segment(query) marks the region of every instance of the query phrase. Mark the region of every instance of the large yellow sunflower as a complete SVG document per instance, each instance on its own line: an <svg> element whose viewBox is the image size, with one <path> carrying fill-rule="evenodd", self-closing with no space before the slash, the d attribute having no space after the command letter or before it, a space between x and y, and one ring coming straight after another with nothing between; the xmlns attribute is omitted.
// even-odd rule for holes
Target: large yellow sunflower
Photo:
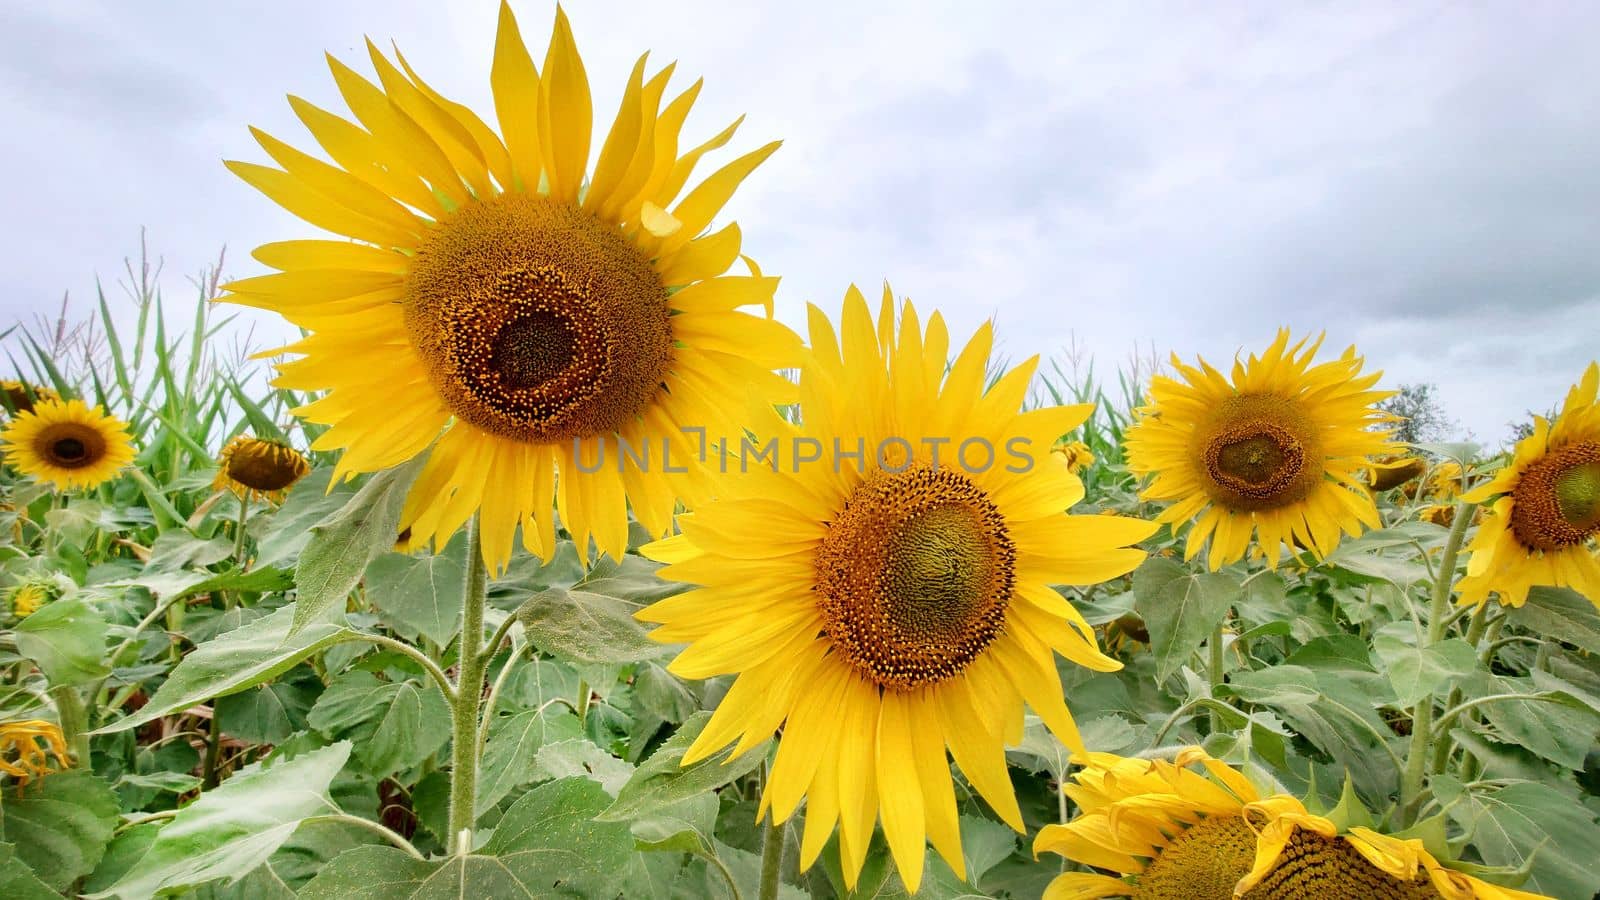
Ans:
<svg viewBox="0 0 1600 900"><path fill-rule="evenodd" d="M330 425L312 449L344 449L336 477L395 466L432 447L401 517L413 543L441 543L480 510L485 560L498 569L508 560L518 525L531 552L546 557L554 546L552 495L563 523L582 546L621 556L627 543L629 502L641 523L661 535L696 468L697 435L738 434L749 392L779 399L788 385L769 370L793 364L799 338L769 317L776 278L722 275L739 256L741 236L736 225L703 234L741 181L778 147L775 142L729 163L678 199L702 155L727 143L738 123L684 153L679 133L700 83L662 105L672 64L648 76L641 56L591 173L591 104L588 80L565 16L559 9L542 73L535 67L508 6L502 3L491 77L499 134L467 108L436 93L396 52L394 63L368 42L378 85L330 57L329 66L354 122L292 96L289 103L334 165L252 130L279 168L229 161L233 172L305 221L356 241L300 240L263 245L254 256L280 273L229 283L227 300L275 311L313 333L284 350L300 357L281 365L278 386L329 393L298 411L309 420ZM739 311L745 306L766 306L766 318Z"/></svg>
<svg viewBox="0 0 1600 900"><path fill-rule="evenodd" d="M1150 400L1125 438L1129 469L1140 475L1155 475L1141 495L1146 500L1173 502L1157 519L1175 528L1194 518L1184 556L1192 559L1209 538L1208 562L1213 571L1244 556L1255 533L1258 553L1275 568L1281 545L1299 545L1323 557L1334 550L1343 533L1353 535L1381 525L1374 502L1366 488L1367 457L1391 450L1387 432L1374 427L1390 419L1372 405L1390 394L1371 390L1382 373L1361 376L1362 360L1351 346L1335 361L1311 364L1322 340L1291 344L1285 328L1263 355L1235 361L1230 378L1201 359L1195 368L1173 356L1171 363L1183 381L1161 375L1151 379Z"/></svg>
<svg viewBox="0 0 1600 900"><path fill-rule="evenodd" d="M1047 888L1043 900L1091 900L1114 897L1148 900L1325 900L1356 897L1365 900L1533 900L1540 896L1487 883L1445 866L1416 839L1393 837L1360 826L1341 829L1329 818L1311 814L1299 800L1287 794L1264 796L1243 774L1194 747L1179 752L1173 762L1091 753L1077 759L1086 764L1063 789L1080 809L1069 823L1046 825L1036 837L1033 850L1056 852L1075 862L1118 875L1070 872L1058 876Z"/></svg>
<svg viewBox="0 0 1600 900"><path fill-rule="evenodd" d="M1083 747L1063 697L1053 653L1101 672L1121 667L1098 650L1091 626L1050 584L1092 584L1132 571L1146 554L1129 546L1153 534L1154 523L1109 516L1063 514L1085 494L1081 481L1049 454L1053 443L1088 417L1090 405L1019 411L1037 361L1031 360L984 389L992 336L985 324L946 371L948 334L937 313L924 332L913 307L906 303L896 332L893 299L887 288L876 323L860 293L851 287L842 312L842 342L819 309L810 310L811 346L800 375L800 424L773 423L776 455L769 464L738 453L718 499L679 519L683 534L646 546L645 555L667 563L661 576L702 586L642 610L658 641L689 644L670 669L690 679L737 673L735 682L683 760L690 764L736 741L739 755L784 729L760 808L784 822L808 798L801 863L810 866L838 824L845 879L854 886L878 817L903 880L914 890L920 882L928 838L958 875L964 873L955 799L945 750L1004 821L1021 831L1021 815L1007 775L1004 748L1021 740L1026 702L1067 745Z"/></svg>
<svg viewBox="0 0 1600 900"><path fill-rule="evenodd" d="M1600 562L1595 543L1600 533L1600 402L1596 402L1600 379L1600 364L1591 363L1579 383L1572 387L1555 422L1536 417L1533 433L1517 444L1512 461L1486 483L1462 495L1463 500L1479 504L1498 496L1471 544L1467 575L1458 584L1462 604L1482 604L1493 591L1505 605L1521 606L1532 585L1567 586L1583 594L1600 608Z"/></svg>
<svg viewBox="0 0 1600 900"><path fill-rule="evenodd" d="M97 406L91 409L82 400L40 400L31 412L19 412L0 434L7 462L24 474L52 484L59 490L77 488L92 489L116 476L134 458L134 449L124 423L106 414Z"/></svg>

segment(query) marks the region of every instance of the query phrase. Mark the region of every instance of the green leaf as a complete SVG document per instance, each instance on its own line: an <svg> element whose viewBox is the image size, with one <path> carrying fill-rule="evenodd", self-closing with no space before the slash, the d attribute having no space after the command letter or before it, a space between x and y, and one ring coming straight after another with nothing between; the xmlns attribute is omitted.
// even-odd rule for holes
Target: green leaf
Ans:
<svg viewBox="0 0 1600 900"><path fill-rule="evenodd" d="M331 467L321 467L315 469L291 489L283 505L273 512L269 523L257 544L256 567L286 563L296 558L311 537L311 527L338 511L355 494L355 488L348 482L337 483L330 489Z"/></svg>
<svg viewBox="0 0 1600 900"><path fill-rule="evenodd" d="M1528 782L1515 783L1493 792L1469 792L1452 776L1438 775L1430 783L1435 794L1451 815L1471 836L1471 842L1488 865L1519 868L1533 855L1533 864L1529 880L1518 888L1554 897L1590 897L1600 890L1600 868L1594 865L1595 848L1600 846L1600 831L1594 813L1546 785Z"/></svg>
<svg viewBox="0 0 1600 900"><path fill-rule="evenodd" d="M419 764L448 740L450 708L436 685L431 682L381 680L371 672L355 670L338 675L320 696L306 719L310 725L331 738L346 737L355 742L355 755L368 773L381 777Z"/></svg>
<svg viewBox="0 0 1600 900"><path fill-rule="evenodd" d="M442 554L417 557L396 553L381 555L368 566L366 573L366 594L382 620L404 634L425 636L438 646L447 646L459 631L466 571L465 566L466 545L465 536L459 533L445 548Z"/></svg>
<svg viewBox="0 0 1600 900"><path fill-rule="evenodd" d="M632 823L630 827L638 849L655 852L685 852L704 856L714 853L714 828L720 805L717 795L708 792L688 799Z"/></svg>
<svg viewBox="0 0 1600 900"><path fill-rule="evenodd" d="M965 864L969 881L975 885L981 885L984 874L1009 856L1016 848L1016 834L1007 826L991 820L969 815L961 815L959 822L962 854Z"/></svg>
<svg viewBox="0 0 1600 900"><path fill-rule="evenodd" d="M363 846L339 855L303 887L299 895L304 900L456 900L463 897L612 897L620 893L634 844L626 825L597 823L592 817L609 799L597 784L583 779L570 779L546 784L528 792L507 811L488 843L477 853L436 861L420 861L393 847Z"/></svg>
<svg viewBox="0 0 1600 900"><path fill-rule="evenodd" d="M221 726L226 735L255 743L277 744L306 727L306 717L324 687L321 681L308 667L295 670L295 677L277 680L218 699L214 705L215 714L220 717Z"/></svg>
<svg viewBox="0 0 1600 900"><path fill-rule="evenodd" d="M21 859L17 857L14 847L9 844L0 843L0 895L15 900L59 900L60 894L53 890L38 878Z"/></svg>
<svg viewBox="0 0 1600 900"><path fill-rule="evenodd" d="M83 684L103 677L111 671L104 662L106 623L98 613L81 599L75 597L61 599L46 605L14 626L18 651L33 660L54 686Z"/></svg>
<svg viewBox="0 0 1600 900"><path fill-rule="evenodd" d="M146 705L133 715L105 726L93 733L104 734L127 730L209 699L241 691L274 678L322 649L352 638L357 633L348 628L327 624L317 624L289 638L289 631L295 615L295 604L290 604L268 615L198 646L180 662Z"/></svg>
<svg viewBox="0 0 1600 900"><path fill-rule="evenodd" d="M585 591L551 588L529 597L517 611L531 644L540 650L565 660L581 663L630 663L660 658L671 653L671 648L650 640L632 614L642 607L617 598Z"/></svg>
<svg viewBox="0 0 1600 900"><path fill-rule="evenodd" d="M210 593L223 590L262 593L286 590L294 585L292 571L267 566L246 571L234 570L220 574L202 570L174 571L149 570L130 580L111 583L107 587L132 586L143 587L164 600L175 600L186 596Z"/></svg>
<svg viewBox="0 0 1600 900"><path fill-rule="evenodd" d="M275 761L273 765L252 764L179 811L173 820L159 831L146 854L113 885L89 897L141 898L222 878L237 880L267 860L308 817L337 811L327 791L348 757L351 747L344 742Z"/></svg>
<svg viewBox="0 0 1600 900"><path fill-rule="evenodd" d="M1135 609L1145 621L1150 637L1150 646L1157 663L1157 680L1164 681L1186 664L1200 646L1227 617L1231 603L1239 596L1241 585L1235 576L1225 573L1191 573L1187 567L1170 559L1151 557L1133 573Z"/></svg>
<svg viewBox="0 0 1600 900"><path fill-rule="evenodd" d="M606 808L599 818L603 821L626 821L664 809L695 795L714 790L755 769L766 756L767 741L736 759L724 764L725 753L714 754L687 767L681 766L682 757L710 719L710 712L700 712L686 721L659 749L640 765L618 794L616 801Z"/></svg>
<svg viewBox="0 0 1600 900"><path fill-rule="evenodd" d="M1594 654L1600 654L1600 610L1586 597L1570 589L1538 586L1530 589L1525 605L1505 609L1508 621L1536 635L1568 643Z"/></svg>
<svg viewBox="0 0 1600 900"><path fill-rule="evenodd" d="M1397 704L1408 709L1452 682L1469 676L1477 666L1475 649L1464 640L1452 638L1425 648L1416 646L1415 629L1410 622L1394 622L1382 628L1374 638L1373 650L1394 690Z"/></svg>
<svg viewBox="0 0 1600 900"><path fill-rule="evenodd" d="M1506 742L1522 746L1544 758L1569 769L1583 769L1586 754L1595 746L1600 720L1576 698L1562 691L1540 691L1531 679L1484 675L1475 681L1481 690L1474 696L1511 693L1538 694L1539 698L1495 700L1477 707L1487 722L1495 728Z"/></svg>
<svg viewBox="0 0 1600 900"><path fill-rule="evenodd" d="M479 815L496 805L516 787L536 779L534 768L540 750L548 743L582 738L582 729L575 715L566 710L558 711L529 709L512 716L500 718L491 725L479 771L479 780L476 804Z"/></svg>
<svg viewBox="0 0 1600 900"><path fill-rule="evenodd" d="M14 846L16 856L52 889L62 892L77 879L90 873L99 864L116 825L120 805L114 792L105 780L79 768L48 775L14 795L4 796L0 830L0 839Z"/></svg>
<svg viewBox="0 0 1600 900"><path fill-rule="evenodd" d="M395 546L399 520L408 489L427 459L425 452L398 466L375 474L342 508L311 527L311 541L300 554L296 567L297 603L291 636L342 612L347 596L358 584L369 563Z"/></svg>
<svg viewBox="0 0 1600 900"><path fill-rule="evenodd" d="M544 743L537 754L534 774L539 778L555 779L573 777L582 777L597 781L610 795L615 796L634 774L634 768L628 763L611 755L585 737Z"/></svg>

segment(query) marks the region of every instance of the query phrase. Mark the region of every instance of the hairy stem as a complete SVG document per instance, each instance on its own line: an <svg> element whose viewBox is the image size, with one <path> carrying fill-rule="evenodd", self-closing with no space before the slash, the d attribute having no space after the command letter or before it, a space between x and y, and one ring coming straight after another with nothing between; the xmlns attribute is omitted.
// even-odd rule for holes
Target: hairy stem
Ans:
<svg viewBox="0 0 1600 900"><path fill-rule="evenodd" d="M1434 696L1430 693L1419 700L1413 710L1411 739L1401 783L1400 816L1409 825L1421 792L1432 745ZM1454 518L1433 584L1425 648L1441 641L1445 629L1446 617L1454 583L1457 561L1466 531L1471 519L1471 503L1458 503Z"/></svg>
<svg viewBox="0 0 1600 900"><path fill-rule="evenodd" d="M766 818L762 851L758 900L777 900L779 887L779 879L784 853L784 828L776 822L776 814L770 809Z"/></svg>
<svg viewBox="0 0 1600 900"><path fill-rule="evenodd" d="M480 530L475 518L469 526L468 557L468 573L463 600L463 615L457 681L452 703L452 760L448 841L455 853L464 854L471 850L470 831L474 824L477 781L479 719L486 654L480 648L488 574L482 555Z"/></svg>
<svg viewBox="0 0 1600 900"><path fill-rule="evenodd" d="M1208 644L1208 658L1207 675L1211 690L1212 698L1216 699L1216 691L1224 682L1223 624L1219 622L1213 631ZM1211 708L1209 715L1211 733L1215 734L1223 731L1224 725L1220 711Z"/></svg>

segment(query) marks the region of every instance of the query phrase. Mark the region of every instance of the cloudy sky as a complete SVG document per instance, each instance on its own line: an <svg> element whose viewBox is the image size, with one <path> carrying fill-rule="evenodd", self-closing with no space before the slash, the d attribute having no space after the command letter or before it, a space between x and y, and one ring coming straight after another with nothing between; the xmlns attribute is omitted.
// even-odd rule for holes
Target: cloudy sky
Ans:
<svg viewBox="0 0 1600 900"><path fill-rule="evenodd" d="M1600 7L1579 3L1169 4L848 2L638 3L574 1L567 6L594 91L597 123L610 123L626 75L640 51L707 81L685 135L698 142L742 112L749 117L723 160L780 136L786 145L751 178L729 209L764 268L783 277L779 315L798 323L807 300L833 308L850 281L875 291L885 277L922 306L940 307L962 333L993 315L1008 355L1058 354L1075 341L1107 368L1124 363L1136 347L1221 357L1266 344L1277 326L1328 331L1330 344L1356 343L1391 382L1437 382L1449 413L1483 440L1498 444L1509 420L1552 405L1600 349L1600 59L1593 51ZM62 2L0 5L0 170L7 180L0 324L92 298L96 276L113 286L143 227L164 261L169 299L192 297L186 278L229 247L228 275L257 274L250 246L306 234L306 228L226 173L222 158L265 161L246 124L312 149L283 99L288 92L337 109L325 49L367 71L362 36L395 41L432 85L488 114L495 2ZM541 60L554 4L516 0L523 30Z"/></svg>

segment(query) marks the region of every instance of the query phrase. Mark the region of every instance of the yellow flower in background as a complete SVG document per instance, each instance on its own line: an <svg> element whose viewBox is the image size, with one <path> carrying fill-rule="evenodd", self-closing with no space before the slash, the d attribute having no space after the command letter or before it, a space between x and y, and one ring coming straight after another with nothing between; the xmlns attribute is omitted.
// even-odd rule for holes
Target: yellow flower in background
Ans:
<svg viewBox="0 0 1600 900"><path fill-rule="evenodd" d="M1116 897L1152 900L1328 900L1332 898L1482 900L1531 900L1540 896L1491 884L1446 867L1417 840L1391 837L1360 826L1341 831L1331 819L1310 813L1299 800L1287 794L1263 795L1243 774L1194 746L1180 751L1172 762L1093 753L1077 758L1084 766L1063 789L1080 809L1068 823L1046 825L1035 838L1034 852L1051 851L1083 865L1122 874L1115 876L1070 871L1055 878L1044 893L1044 900L1087 900Z"/></svg>
<svg viewBox="0 0 1600 900"><path fill-rule="evenodd" d="M7 462L23 474L51 484L58 490L91 489L115 477L134 458L134 449L125 424L80 400L41 400L32 411L17 414L0 434L0 440Z"/></svg>
<svg viewBox="0 0 1600 900"><path fill-rule="evenodd" d="M1374 491L1384 491L1406 484L1419 477L1427 470L1426 460L1416 456L1392 454L1372 461L1369 465L1369 474L1368 483Z"/></svg>
<svg viewBox="0 0 1600 900"><path fill-rule="evenodd" d="M0 772L16 777L21 785L33 778L45 776L56 769L70 768L72 764L63 734L59 726L48 721L35 719L0 723Z"/></svg>
<svg viewBox="0 0 1600 900"><path fill-rule="evenodd" d="M1089 447L1081 441L1062 441L1057 443L1053 450L1064 461L1070 472L1076 474L1081 472L1094 464L1095 458Z"/></svg>
<svg viewBox="0 0 1600 900"><path fill-rule="evenodd" d="M7 408L15 412L32 412L36 401L60 401L59 394L50 388L17 380L0 380L0 393L4 394Z"/></svg>
<svg viewBox="0 0 1600 900"><path fill-rule="evenodd" d="M244 498L255 492L274 499L281 499L286 491L310 472L310 464L305 456L286 444L277 441L241 435L237 435L225 445L218 458L218 472L213 484L215 490L229 489Z"/></svg>
<svg viewBox="0 0 1600 900"><path fill-rule="evenodd" d="M1209 567L1214 570L1244 557L1255 534L1258 552L1275 568L1281 545L1303 544L1321 558L1335 550L1341 538L1381 524L1365 482L1369 457L1391 451L1387 432L1373 427L1390 420L1373 405L1390 394L1372 389L1382 373L1360 375L1363 361L1351 346L1336 360L1312 365L1322 341L1289 343L1289 332L1282 329L1264 354L1233 363L1231 379L1202 360L1193 368L1174 356L1171 363L1183 380L1162 376L1152 378L1149 401L1126 436L1128 467L1137 475L1154 475L1140 498L1172 503L1157 520L1174 528L1194 518L1184 555L1192 559L1209 539Z"/></svg>
<svg viewBox="0 0 1600 900"><path fill-rule="evenodd" d="M7 595L7 608L11 616L19 620L28 617L58 597L59 589L54 582L36 577L24 581L12 588Z"/></svg>
<svg viewBox="0 0 1600 900"><path fill-rule="evenodd" d="M254 256L280 273L230 283L227 301L272 310L312 333L284 350L299 357L280 365L279 387L329 393L297 412L329 427L312 449L344 449L335 477L390 468L432 448L401 515L413 545L442 544L477 511L486 563L499 570L509 559L518 526L528 550L546 559L555 547L553 503L575 540L620 558L627 547L629 508L652 533L667 533L678 497L694 488L697 437L681 430L704 428L707 436L740 435L751 392L766 402L787 398L793 387L770 370L795 363L799 338L770 317L776 278L723 275L740 255L738 226L703 234L742 180L779 146L775 142L735 160L683 193L701 157L729 141L737 124L684 152L679 135L700 84L663 103L672 64L646 77L646 58L637 62L591 171L592 110L589 83L566 17L559 9L542 73L536 68L508 5L502 4L490 78L499 134L469 109L438 94L397 54L393 63L368 42L378 85L330 57L334 78L355 122L291 96L290 104L334 164L307 155L257 130L252 133L281 169L230 161L229 169L303 220L356 241L302 240L263 245Z"/></svg>
<svg viewBox="0 0 1600 900"><path fill-rule="evenodd" d="M668 564L660 576L701 586L641 610L659 642L688 644L669 669L685 678L738 677L683 761L691 764L737 741L736 756L783 730L760 810L784 822L807 800L800 864L809 868L838 824L845 881L854 887L879 818L902 879L913 891L921 881L928 839L959 876L964 873L955 796L946 751L1002 820L1021 832L1023 821L1006 769L1005 747L1021 741L1025 703L1069 746L1083 748L1056 674L1055 654L1100 672L1122 666L1099 651L1091 625L1050 585L1096 583L1130 572L1146 555L1131 546L1155 532L1153 523L1113 516L1064 514L1084 496L1081 480L1050 458L1049 447L1088 417L1090 405L1020 411L1037 359L1009 372L984 391L993 335L986 323L947 370L948 333L938 313L923 328L914 308L906 302L896 331L893 296L886 287L876 322L860 292L849 289L838 336L820 309L810 309L811 348L800 375L800 425L774 421L779 463L728 476L717 499L678 519L683 534L644 547L645 555Z"/></svg>
<svg viewBox="0 0 1600 900"><path fill-rule="evenodd" d="M1600 365L1592 362L1577 385L1572 387L1554 423L1537 416L1532 434L1517 444L1512 459L1490 481L1462 495L1461 499L1475 504L1495 500L1470 546L1467 574L1458 584L1460 604L1482 604L1494 592L1502 604L1521 606L1534 584L1574 588L1600 607L1600 561L1595 540L1600 533L1600 403L1596 403L1600 379Z"/></svg>

